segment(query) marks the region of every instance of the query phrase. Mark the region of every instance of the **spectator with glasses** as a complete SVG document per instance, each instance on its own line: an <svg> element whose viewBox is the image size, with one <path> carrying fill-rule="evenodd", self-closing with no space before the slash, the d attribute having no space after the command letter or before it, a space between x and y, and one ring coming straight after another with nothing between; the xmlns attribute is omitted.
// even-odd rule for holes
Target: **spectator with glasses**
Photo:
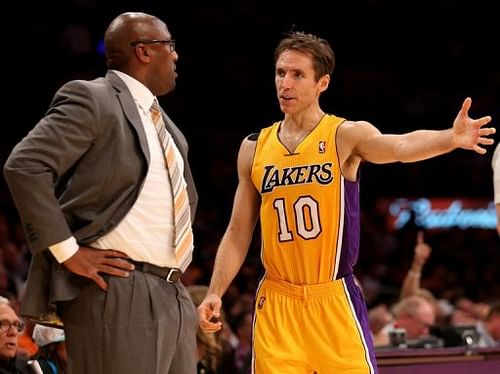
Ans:
<svg viewBox="0 0 500 374"><path fill-rule="evenodd" d="M106 76L90 81L77 80L66 83L56 93L45 116L13 150L4 166L4 173L20 215L30 249L34 253L21 314L35 321L61 326L53 312L60 316L64 329L68 357L66 370L73 374L195 373L197 317L194 305L180 278L192 258L192 224L197 202L197 195L187 157L188 146L185 137L158 104L157 98L172 91L176 84L176 65L178 58L173 38L165 23L153 15L142 13L122 13L112 21L105 32L104 43L108 71Z"/></svg>
<svg viewBox="0 0 500 374"><path fill-rule="evenodd" d="M7 300L0 300L0 374L17 374L32 373L27 364L26 358L18 356L18 338L20 333L23 329L24 325L15 312L10 306Z"/></svg>

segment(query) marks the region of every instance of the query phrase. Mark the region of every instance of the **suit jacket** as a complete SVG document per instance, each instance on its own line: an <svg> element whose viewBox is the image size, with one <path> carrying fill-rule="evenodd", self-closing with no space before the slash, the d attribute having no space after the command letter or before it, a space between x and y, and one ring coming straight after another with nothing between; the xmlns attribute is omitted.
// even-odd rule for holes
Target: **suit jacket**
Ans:
<svg viewBox="0 0 500 374"><path fill-rule="evenodd" d="M145 133L136 105L125 83L114 72L108 72L106 76L90 81L77 80L69 82L57 91L45 116L12 151L4 167L4 174L22 222L27 242L33 253L21 315L34 317L43 315L51 311L50 307L55 301L72 299L77 296L79 289L78 278L58 263L47 248L73 235L80 244L89 244L115 227L131 208L140 193L150 160L150 155ZM163 112L164 121L185 162L184 175L187 183L191 215L193 221L198 198L187 157L188 147L185 137L168 116Z"/></svg>

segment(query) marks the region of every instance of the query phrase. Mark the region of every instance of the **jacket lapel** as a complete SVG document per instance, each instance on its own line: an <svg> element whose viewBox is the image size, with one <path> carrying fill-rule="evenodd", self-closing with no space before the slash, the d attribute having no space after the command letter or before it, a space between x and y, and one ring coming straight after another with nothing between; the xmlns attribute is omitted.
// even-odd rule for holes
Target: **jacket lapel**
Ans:
<svg viewBox="0 0 500 374"><path fill-rule="evenodd" d="M137 106L133 98L125 84L117 75L112 72L107 72L106 77L117 91L117 95L122 107L124 113L134 129L138 137L141 149L146 159L148 164L150 164L150 154L146 136L143 125L137 110Z"/></svg>

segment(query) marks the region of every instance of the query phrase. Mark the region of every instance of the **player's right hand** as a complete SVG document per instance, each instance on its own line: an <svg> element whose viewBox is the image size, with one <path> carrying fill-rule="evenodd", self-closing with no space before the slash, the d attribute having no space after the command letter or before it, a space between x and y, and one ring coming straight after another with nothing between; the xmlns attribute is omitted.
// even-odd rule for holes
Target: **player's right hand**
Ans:
<svg viewBox="0 0 500 374"><path fill-rule="evenodd" d="M213 333L219 331L222 327L222 323L219 319L222 302L221 298L215 294L212 293L207 295L197 309L199 320L199 325L201 329L204 333Z"/></svg>

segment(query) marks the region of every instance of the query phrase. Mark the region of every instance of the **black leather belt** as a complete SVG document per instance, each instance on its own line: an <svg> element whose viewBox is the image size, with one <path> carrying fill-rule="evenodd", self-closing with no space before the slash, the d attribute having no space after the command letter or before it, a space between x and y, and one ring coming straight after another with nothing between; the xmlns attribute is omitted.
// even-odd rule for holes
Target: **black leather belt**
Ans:
<svg viewBox="0 0 500 374"><path fill-rule="evenodd" d="M134 264L136 270L154 275L164 279L169 283L174 283L178 282L182 274L181 270L177 268L161 267L149 263L133 261L129 261Z"/></svg>

